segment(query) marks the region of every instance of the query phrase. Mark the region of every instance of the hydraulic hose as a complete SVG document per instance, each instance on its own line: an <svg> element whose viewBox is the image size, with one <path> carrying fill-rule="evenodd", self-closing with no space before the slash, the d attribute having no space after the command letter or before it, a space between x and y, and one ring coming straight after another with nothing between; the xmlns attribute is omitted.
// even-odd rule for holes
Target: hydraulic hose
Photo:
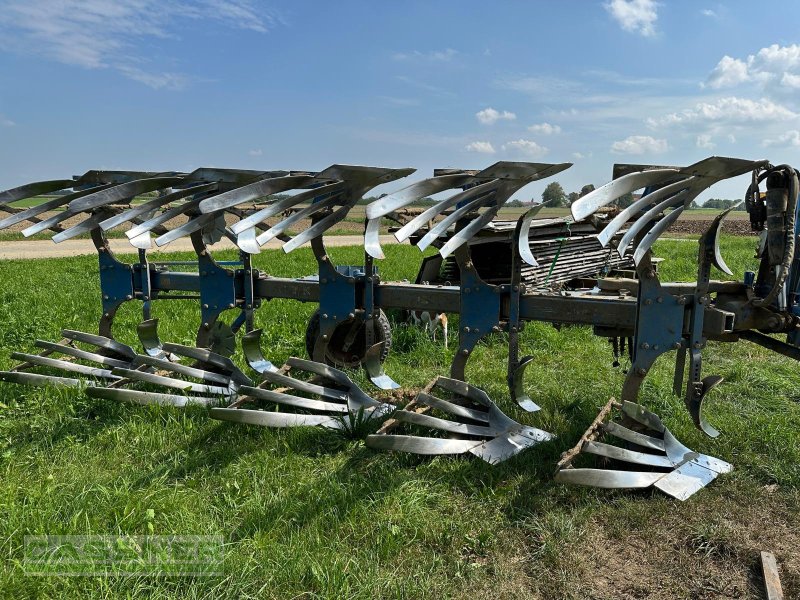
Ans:
<svg viewBox="0 0 800 600"><path fill-rule="evenodd" d="M782 260L778 267L778 272L772 287L767 295L763 298L754 300L753 305L758 306L767 306L773 302L782 288L789 274L795 251L795 221L798 198L800 191L800 184L797 171L788 165L780 165L771 171L784 171L787 178L789 199L787 204L785 229L784 250Z"/></svg>

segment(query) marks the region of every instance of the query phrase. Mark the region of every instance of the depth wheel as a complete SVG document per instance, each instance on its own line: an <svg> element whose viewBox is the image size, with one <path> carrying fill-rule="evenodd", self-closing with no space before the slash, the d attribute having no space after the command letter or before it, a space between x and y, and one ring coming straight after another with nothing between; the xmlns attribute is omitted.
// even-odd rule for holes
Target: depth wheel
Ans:
<svg viewBox="0 0 800 600"><path fill-rule="evenodd" d="M325 361L328 365L338 367L356 367L362 364L367 350L365 335L366 321L350 319L339 324L334 331L326 351ZM373 319L374 335L375 344L384 342L380 357L380 363L384 362L389 353L392 341L390 322L384 312L380 309L378 317ZM313 359L313 350L320 333L320 313L317 309L310 318L306 331L305 340L306 350L309 357Z"/></svg>

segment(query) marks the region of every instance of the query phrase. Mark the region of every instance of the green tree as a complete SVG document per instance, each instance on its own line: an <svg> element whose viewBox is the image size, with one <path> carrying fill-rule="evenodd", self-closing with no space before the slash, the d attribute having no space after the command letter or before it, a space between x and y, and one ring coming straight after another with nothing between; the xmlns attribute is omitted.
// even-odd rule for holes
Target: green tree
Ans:
<svg viewBox="0 0 800 600"><path fill-rule="evenodd" d="M595 190L595 186L592 184L586 184L581 188L580 197L582 197L586 195Z"/></svg>
<svg viewBox="0 0 800 600"><path fill-rule="evenodd" d="M581 197L580 193L576 192L570 192L568 196L568 201L570 206L577 200Z"/></svg>
<svg viewBox="0 0 800 600"><path fill-rule="evenodd" d="M542 194L542 199L544 204L549 207L562 207L567 205L567 197L562 186L557 182L551 182L545 189Z"/></svg>

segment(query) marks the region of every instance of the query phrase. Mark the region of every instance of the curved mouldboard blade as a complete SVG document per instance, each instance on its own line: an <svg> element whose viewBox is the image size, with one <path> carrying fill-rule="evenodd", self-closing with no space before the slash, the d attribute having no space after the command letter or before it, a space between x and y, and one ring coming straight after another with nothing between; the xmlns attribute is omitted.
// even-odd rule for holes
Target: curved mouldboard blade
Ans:
<svg viewBox="0 0 800 600"><path fill-rule="evenodd" d="M528 412L535 412L541 409L524 391L524 373L526 369L534 360L534 356L526 356L520 360L513 374L513 389L515 402L524 410Z"/></svg>
<svg viewBox="0 0 800 600"><path fill-rule="evenodd" d="M584 219L600 208L611 203L621 196L642 188L673 178L679 173L679 169L653 169L628 174L611 181L574 202L571 206L571 212L576 222Z"/></svg>
<svg viewBox="0 0 800 600"><path fill-rule="evenodd" d="M519 235L517 240L518 252L523 261L531 266L538 267L539 263L534 257L530 247L529 238L531 225L534 218L543 207L543 203L540 203L528 210L519 220Z"/></svg>
<svg viewBox="0 0 800 600"><path fill-rule="evenodd" d="M244 355L249 366L255 371L261 374L268 372L277 372L279 369L263 356L260 343L262 332L262 328L248 332L242 337L242 346Z"/></svg>
<svg viewBox="0 0 800 600"><path fill-rule="evenodd" d="M314 182L314 177L310 175L287 175L265 179L224 192L200 202L199 209L201 213L206 214L217 212L252 200L304 186Z"/></svg>
<svg viewBox="0 0 800 600"><path fill-rule="evenodd" d="M384 372L380 357L384 346L384 342L379 342L371 347L366 351L363 363L365 369L372 383L380 389L384 390L399 389L400 385Z"/></svg>
<svg viewBox="0 0 800 600"><path fill-rule="evenodd" d="M470 174L460 174L444 175L427 179L410 185L370 203L366 208L366 218L373 219L383 217L420 199L440 193L449 189L458 188L474 180L474 176Z"/></svg>
<svg viewBox="0 0 800 600"><path fill-rule="evenodd" d="M156 177L136 180L113 186L107 189L90 194L71 202L68 206L68 212L74 214L94 209L104 205L120 202L127 202L134 197L141 194L173 186L184 181L184 176L174 176L172 177Z"/></svg>
<svg viewBox="0 0 800 600"><path fill-rule="evenodd" d="M721 433L708 423L702 415L702 405L708 393L715 387L724 381L723 377L715 375L711 375L704 378L700 383L700 388L696 394L687 395L686 404L688 410L696 427L712 438L718 437Z"/></svg>
<svg viewBox="0 0 800 600"><path fill-rule="evenodd" d="M44 194L50 193L72 187L76 182L70 178L63 180L55 180L36 182L14 188L0 192L0 205L10 203Z"/></svg>
<svg viewBox="0 0 800 600"><path fill-rule="evenodd" d="M720 248L720 239L723 222L732 211L737 209L742 204L740 203L727 209L717 216L703 235L702 239L707 243L710 239L713 244L712 264L719 270L728 275L734 275L723 259Z"/></svg>

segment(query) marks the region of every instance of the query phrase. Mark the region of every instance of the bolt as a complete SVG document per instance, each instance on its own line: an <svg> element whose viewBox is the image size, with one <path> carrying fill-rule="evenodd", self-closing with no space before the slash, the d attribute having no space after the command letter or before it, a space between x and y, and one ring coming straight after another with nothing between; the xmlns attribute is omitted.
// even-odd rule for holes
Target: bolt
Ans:
<svg viewBox="0 0 800 600"><path fill-rule="evenodd" d="M643 368L638 368L636 372L637 374L641 376L645 376L647 373L647 369Z"/></svg>
<svg viewBox="0 0 800 600"><path fill-rule="evenodd" d="M150 297L147 295L143 296L144 297L142 298L146 301L150 300Z"/></svg>
<svg viewBox="0 0 800 600"><path fill-rule="evenodd" d="M519 286L515 286L517 285L513 286L513 290L514 292L518 292L519 290Z"/></svg>
<svg viewBox="0 0 800 600"><path fill-rule="evenodd" d="M329 314L325 313L321 315L323 319L328 319L328 315Z"/></svg>
<svg viewBox="0 0 800 600"><path fill-rule="evenodd" d="M126 295L125 298L126 300L130 300L132 299L132 295Z"/></svg>
<svg viewBox="0 0 800 600"><path fill-rule="evenodd" d="M332 319L335 321L336 320L338 320L337 315L333 315Z"/></svg>
<svg viewBox="0 0 800 600"><path fill-rule="evenodd" d="M502 329L498 326L496 325L492 327L492 331L495 332L500 332L501 330Z"/></svg>
<svg viewBox="0 0 800 600"><path fill-rule="evenodd" d="M685 296L679 296L676 301L678 305L685 305L687 304L687 300Z"/></svg>
<svg viewBox="0 0 800 600"><path fill-rule="evenodd" d="M207 329L208 327L209 329L209 323L205 322L207 323L203 323L203 327Z"/></svg>
<svg viewBox="0 0 800 600"><path fill-rule="evenodd" d="M352 312L351 311L348 315L349 320L350 319L353 319L355 316L356 315Z"/></svg>
<svg viewBox="0 0 800 600"><path fill-rule="evenodd" d="M108 318L110 317L110 313L104 313L104 318Z"/></svg>
<svg viewBox="0 0 800 600"><path fill-rule="evenodd" d="M641 348L645 350L649 349L650 347L649 343L645 342L644 341L641 345Z"/></svg>
<svg viewBox="0 0 800 600"><path fill-rule="evenodd" d="M646 305L651 305L652 303L652 299L646 299L644 303Z"/></svg>
<svg viewBox="0 0 800 600"><path fill-rule="evenodd" d="M103 295L103 300L108 300L109 298L109 296L107 295Z"/></svg>
<svg viewBox="0 0 800 600"><path fill-rule="evenodd" d="M234 308L235 305L233 303L229 303L228 306L228 308Z"/></svg>
<svg viewBox="0 0 800 600"><path fill-rule="evenodd" d="M469 350L465 349L463 350L462 351L462 355L469 355Z"/></svg>
<svg viewBox="0 0 800 600"><path fill-rule="evenodd" d="M518 327L515 326L511 328L511 331L516 333L517 331L518 333Z"/></svg>
<svg viewBox="0 0 800 600"><path fill-rule="evenodd" d="M476 333L480 333L480 330L477 328L475 328L474 331Z"/></svg>
<svg viewBox="0 0 800 600"><path fill-rule="evenodd" d="M208 309L209 307L209 305L207 304L203 304L202 307L204 309Z"/></svg>
<svg viewBox="0 0 800 600"><path fill-rule="evenodd" d="M252 305L248 304L246 306L247 309L252 309Z"/></svg>
<svg viewBox="0 0 800 600"><path fill-rule="evenodd" d="M680 349L682 345L681 342L677 341L672 344L673 349Z"/></svg>
<svg viewBox="0 0 800 600"><path fill-rule="evenodd" d="M322 337L323 340L328 340L328 336L327 334L323 334Z"/></svg>
<svg viewBox="0 0 800 600"><path fill-rule="evenodd" d="M695 342L693 345L694 348L697 349L698 349L702 348L702 344L699 342Z"/></svg>
<svg viewBox="0 0 800 600"><path fill-rule="evenodd" d="M664 297L660 296L656 298L658 303L663 303L663 298Z"/></svg>
<svg viewBox="0 0 800 600"><path fill-rule="evenodd" d="M659 349L659 345L654 345L653 348L656 351L660 350Z"/></svg>
<svg viewBox="0 0 800 600"><path fill-rule="evenodd" d="M464 332L466 333L470 333L471 330L470 327L464 327Z"/></svg>

